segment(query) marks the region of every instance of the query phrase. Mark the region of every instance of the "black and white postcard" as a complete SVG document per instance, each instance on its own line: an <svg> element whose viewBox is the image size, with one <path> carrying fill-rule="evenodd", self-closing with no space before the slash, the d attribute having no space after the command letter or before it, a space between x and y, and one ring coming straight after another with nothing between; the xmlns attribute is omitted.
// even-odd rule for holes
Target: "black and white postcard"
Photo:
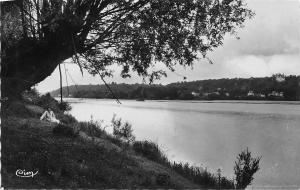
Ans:
<svg viewBox="0 0 300 190"><path fill-rule="evenodd" d="M300 0L0 0L1 32L1 188L8 189L300 189Z"/></svg>

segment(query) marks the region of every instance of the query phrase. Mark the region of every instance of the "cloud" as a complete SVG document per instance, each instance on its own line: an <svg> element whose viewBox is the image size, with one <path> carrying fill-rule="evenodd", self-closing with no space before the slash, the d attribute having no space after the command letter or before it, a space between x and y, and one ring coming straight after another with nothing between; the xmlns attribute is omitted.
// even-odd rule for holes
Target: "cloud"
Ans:
<svg viewBox="0 0 300 190"><path fill-rule="evenodd" d="M223 49L226 54L229 50L234 51L236 55L257 55L268 56L282 54L296 54L300 52L300 6L297 1L275 0L248 0L248 5L256 14L254 18L246 22L244 27L238 31L238 36L242 39L238 40L227 36L224 42L224 47Z"/></svg>
<svg viewBox="0 0 300 190"><path fill-rule="evenodd" d="M194 65L194 70L188 69L185 70L181 68L177 69L179 73L187 76L188 81L207 79L232 78L241 78L260 77L264 77L271 76L277 73L282 73L286 75L300 75L299 65L300 63L300 55L290 54L279 54L275 55L266 56L256 55L242 55L230 57L227 57L223 59L214 59L214 64L212 65L203 60ZM163 81L167 83L179 81L183 79L171 73L169 73L168 77Z"/></svg>
<svg viewBox="0 0 300 190"><path fill-rule="evenodd" d="M277 73L283 73L287 75L300 75L299 66L300 56L291 54L289 55L284 55L278 54L280 55L264 56L260 56L250 55L237 57L233 59L226 61L224 64L227 70L228 74L241 77L263 77L270 76Z"/></svg>

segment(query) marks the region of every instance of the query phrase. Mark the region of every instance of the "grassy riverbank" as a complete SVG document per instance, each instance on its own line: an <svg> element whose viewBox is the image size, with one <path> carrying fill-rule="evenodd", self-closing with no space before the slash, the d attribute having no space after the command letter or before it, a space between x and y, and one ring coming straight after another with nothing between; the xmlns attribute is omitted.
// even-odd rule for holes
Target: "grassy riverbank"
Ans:
<svg viewBox="0 0 300 190"><path fill-rule="evenodd" d="M49 96L44 96L40 97L34 94L26 94L22 100L7 102L2 105L2 186L12 188L209 188L216 188L220 185L216 176L204 170L181 163L171 163L157 145L151 142L145 141L141 142L134 141L129 144L112 134L108 134L97 122L79 122L71 116L63 113L67 106L59 103ZM44 121L40 121L39 117L43 112L46 107L51 107L57 116L65 125L59 127L55 124ZM18 169L28 171L39 172L34 177L22 178L15 175ZM221 186L224 188L233 188L233 183L225 178L221 178Z"/></svg>

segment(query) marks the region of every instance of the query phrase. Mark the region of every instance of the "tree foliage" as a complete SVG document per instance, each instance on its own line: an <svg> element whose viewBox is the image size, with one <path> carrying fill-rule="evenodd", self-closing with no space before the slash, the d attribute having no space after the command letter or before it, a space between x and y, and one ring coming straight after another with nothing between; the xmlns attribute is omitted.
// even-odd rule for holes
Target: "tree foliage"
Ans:
<svg viewBox="0 0 300 190"><path fill-rule="evenodd" d="M254 159L251 155L251 152L248 151L248 147L247 149L243 151L238 155L237 160L235 163L234 169L236 184L236 188L239 189L244 189L249 185L250 185L254 178L253 179L253 175L259 170L259 164L261 157L255 158Z"/></svg>
<svg viewBox="0 0 300 190"><path fill-rule="evenodd" d="M111 76L113 71L109 69L113 64L122 67L121 77L129 77L133 70L143 77L148 77L152 81L166 74L164 70L154 68L155 64L162 63L173 71L175 65L191 66L194 60L206 56L207 52L221 45L226 33L234 33L236 29L242 26L245 20L253 16L253 12L247 8L245 3L241 0L112 0L20 0L18 1L4 3L2 10L2 32L1 39L3 43L2 55L3 61L2 78L14 85L27 88L43 80L52 73L58 64L69 58L79 65L81 69L85 68L92 74L99 74L103 76Z"/></svg>

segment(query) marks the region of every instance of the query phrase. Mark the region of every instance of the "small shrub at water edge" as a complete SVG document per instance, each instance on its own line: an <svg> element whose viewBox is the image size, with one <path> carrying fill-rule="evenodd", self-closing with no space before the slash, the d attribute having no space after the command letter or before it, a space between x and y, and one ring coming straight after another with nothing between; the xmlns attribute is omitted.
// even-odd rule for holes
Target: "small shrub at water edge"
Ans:
<svg viewBox="0 0 300 190"><path fill-rule="evenodd" d="M121 118L116 118L116 115L114 115L111 122L113 127L113 135L119 139L121 139L128 143L130 143L134 141L135 140L135 136L133 134L132 126L131 124L127 122L123 123L122 122Z"/></svg>

